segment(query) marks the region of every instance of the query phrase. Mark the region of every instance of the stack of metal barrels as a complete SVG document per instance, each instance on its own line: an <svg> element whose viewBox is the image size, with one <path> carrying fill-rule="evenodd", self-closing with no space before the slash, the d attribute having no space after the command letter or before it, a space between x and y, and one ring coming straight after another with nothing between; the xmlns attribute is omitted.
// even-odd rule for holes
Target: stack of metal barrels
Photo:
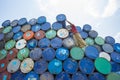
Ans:
<svg viewBox="0 0 120 80"><path fill-rule="evenodd" d="M14 21L7 20L2 23L2 27L0 29L0 80L120 80L120 43L115 43L115 39L111 36L107 36L103 38L97 34L99 33L92 29L91 25L87 24L83 25L82 29L80 26L76 26L77 31L78 31L85 42L86 42L87 46L81 48L75 45L75 40L73 39L73 35L74 35L71 31L71 25L66 25L66 17L64 14L60 14L56 16L56 21L53 23L48 22L45 16L41 16L37 18L38 19L32 18L28 22L26 18L22 18L18 20L12 20Z"/></svg>

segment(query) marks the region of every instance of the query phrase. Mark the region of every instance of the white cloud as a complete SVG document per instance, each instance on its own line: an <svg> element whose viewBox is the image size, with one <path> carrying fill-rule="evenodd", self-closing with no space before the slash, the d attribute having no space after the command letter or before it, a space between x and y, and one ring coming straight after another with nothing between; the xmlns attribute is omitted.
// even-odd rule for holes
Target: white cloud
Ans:
<svg viewBox="0 0 120 80"><path fill-rule="evenodd" d="M117 43L120 43L120 32L116 34L115 39Z"/></svg>

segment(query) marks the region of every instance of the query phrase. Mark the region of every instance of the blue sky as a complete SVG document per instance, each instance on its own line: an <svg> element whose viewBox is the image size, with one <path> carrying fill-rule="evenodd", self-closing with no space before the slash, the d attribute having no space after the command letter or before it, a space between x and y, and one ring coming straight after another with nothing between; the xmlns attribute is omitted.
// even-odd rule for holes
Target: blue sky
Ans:
<svg viewBox="0 0 120 80"><path fill-rule="evenodd" d="M56 15L60 14L61 13L65 14L67 17L67 19L74 23L76 25L78 25L82 27L84 24L88 24L92 25L92 29L96 30L99 34L99 36L105 37L106 36L112 36L116 38L116 42L120 42L120 6L120 0L0 0L0 23L1 25L3 21L8 19L10 20L19 19L23 17L26 17L28 20L32 18L37 18L40 16L46 16L48 21L52 23L52 22L56 21Z"/></svg>

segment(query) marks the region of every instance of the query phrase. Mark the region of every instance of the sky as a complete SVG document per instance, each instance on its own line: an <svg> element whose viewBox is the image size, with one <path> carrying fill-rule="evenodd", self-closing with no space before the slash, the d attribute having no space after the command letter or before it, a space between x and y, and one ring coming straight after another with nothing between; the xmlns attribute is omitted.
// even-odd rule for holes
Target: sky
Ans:
<svg viewBox="0 0 120 80"><path fill-rule="evenodd" d="M106 36L111 36L115 38L117 43L118 41L120 44L120 31L119 27L120 23L120 0L0 0L0 23L1 25L3 21L7 20L11 20L18 19L18 20L21 18L26 17L27 19L28 20L32 18L36 18L36 19L40 16L45 16L47 17L47 21L52 23L56 21L56 16L59 14L65 14L68 20L75 24L77 26L83 27L84 24L89 24L91 25L93 30L95 30L100 34L98 35L103 37L104 38Z"/></svg>

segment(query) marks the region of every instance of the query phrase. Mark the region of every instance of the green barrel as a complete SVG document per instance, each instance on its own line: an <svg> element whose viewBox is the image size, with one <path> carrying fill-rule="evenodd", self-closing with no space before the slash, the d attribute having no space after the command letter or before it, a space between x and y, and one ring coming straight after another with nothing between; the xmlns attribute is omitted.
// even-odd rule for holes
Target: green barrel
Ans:
<svg viewBox="0 0 120 80"><path fill-rule="evenodd" d="M46 35L47 38L50 39L54 38L56 35L56 31L54 30L48 30L45 35Z"/></svg>
<svg viewBox="0 0 120 80"><path fill-rule="evenodd" d="M16 41L15 40L12 40L8 41L5 45L5 49L8 50L12 49L15 45Z"/></svg>
<svg viewBox="0 0 120 80"><path fill-rule="evenodd" d="M84 53L83 49L82 49L78 47L74 47L70 50L70 54L73 59L78 60L82 59L84 57Z"/></svg>
<svg viewBox="0 0 120 80"><path fill-rule="evenodd" d="M97 71L103 74L109 74L111 71L112 67L109 61L104 58L103 58L100 57L96 59L94 64L96 69L97 69Z"/></svg>
<svg viewBox="0 0 120 80"><path fill-rule="evenodd" d="M6 56L7 55L7 51L5 49L1 49L3 50L0 50L0 60L4 59Z"/></svg>
<svg viewBox="0 0 120 80"><path fill-rule="evenodd" d="M22 60L28 57L29 55L29 49L28 48L24 48L20 50L19 51L17 55L17 58L21 60Z"/></svg>
<svg viewBox="0 0 120 80"><path fill-rule="evenodd" d="M11 31L13 29L11 28L13 27L9 26L5 28L4 28L2 32L5 34Z"/></svg>
<svg viewBox="0 0 120 80"><path fill-rule="evenodd" d="M108 80L120 80L120 74L115 73L111 72L113 73L108 74L107 79Z"/></svg>
<svg viewBox="0 0 120 80"><path fill-rule="evenodd" d="M89 45L94 45L94 40L93 39L88 37L88 38L85 39L86 44Z"/></svg>
<svg viewBox="0 0 120 80"><path fill-rule="evenodd" d="M105 40L101 37L100 36L95 38L95 43L99 45L103 45L105 42Z"/></svg>

